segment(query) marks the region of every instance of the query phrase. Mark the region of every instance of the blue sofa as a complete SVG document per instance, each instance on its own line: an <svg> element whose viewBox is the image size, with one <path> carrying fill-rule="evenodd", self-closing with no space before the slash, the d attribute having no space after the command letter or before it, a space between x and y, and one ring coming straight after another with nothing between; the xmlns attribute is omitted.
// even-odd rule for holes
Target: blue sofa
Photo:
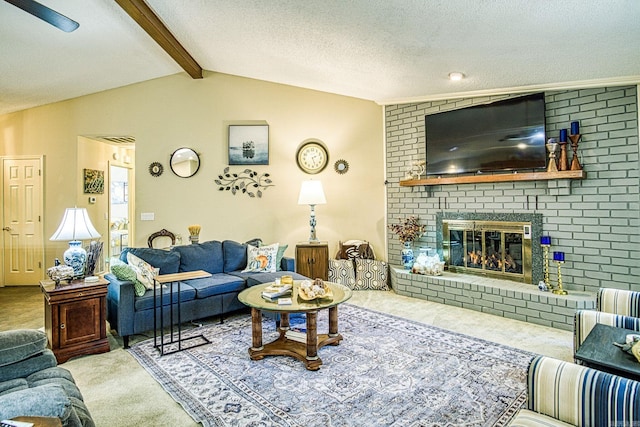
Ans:
<svg viewBox="0 0 640 427"><path fill-rule="evenodd" d="M93 427L94 423L71 374L67 369L59 367L52 351L47 348L47 336L43 331L24 329L0 332L0 420L23 416L55 417L60 419L63 427Z"/></svg>
<svg viewBox="0 0 640 427"><path fill-rule="evenodd" d="M200 270L204 270L212 274L211 277L187 280L180 283L181 318L182 322L225 314L245 307L237 298L238 294L247 287L269 282L284 275L291 275L296 281L307 278L294 272L294 259L283 257L277 272L241 272L247 266L247 244L227 240L209 242L173 247L169 250L146 248L126 248L119 258L126 263L128 251L158 269L160 274L167 274ZM154 305L153 290L147 290L142 296L136 296L133 282L129 280L120 280L111 272L104 277L109 281L107 299L107 319L112 329L123 338L125 348L129 347L129 336L153 330L154 325L153 309ZM162 287L162 305L167 306L170 302L170 285ZM176 324L177 318L171 316L168 310L163 310L164 324L169 325L172 320ZM177 301L176 283L172 300Z"/></svg>
<svg viewBox="0 0 640 427"><path fill-rule="evenodd" d="M528 371L527 388L528 392L526 408L521 409L508 426L513 427L563 427L576 426L583 427L626 426L631 427L640 425L640 382L571 363L543 356L537 356L531 363Z"/></svg>

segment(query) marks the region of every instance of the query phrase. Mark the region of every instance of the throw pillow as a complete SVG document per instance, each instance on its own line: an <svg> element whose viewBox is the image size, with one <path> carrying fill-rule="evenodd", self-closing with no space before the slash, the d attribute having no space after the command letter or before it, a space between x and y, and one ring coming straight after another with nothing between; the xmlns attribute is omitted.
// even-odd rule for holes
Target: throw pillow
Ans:
<svg viewBox="0 0 640 427"><path fill-rule="evenodd" d="M390 290L387 283L388 273L388 264L383 261L364 259L355 258L356 270L356 284L354 289L359 290Z"/></svg>
<svg viewBox="0 0 640 427"><path fill-rule="evenodd" d="M328 280L331 282L339 283L352 289L355 288L356 281L354 264L352 260L344 260L341 259L337 260L329 260L329 265Z"/></svg>
<svg viewBox="0 0 640 427"><path fill-rule="evenodd" d="M137 279L148 289L154 289L154 278L157 273L155 268L145 261L129 252L127 255L127 261L128 263L136 274Z"/></svg>
<svg viewBox="0 0 640 427"><path fill-rule="evenodd" d="M276 262L279 243L276 243L272 245L257 247L248 244L247 253L247 266L242 272L276 272Z"/></svg>
<svg viewBox="0 0 640 427"><path fill-rule="evenodd" d="M282 271L282 260L284 256L285 251L287 250L288 246L287 244L283 245L279 244L277 253L276 266L276 270L278 271Z"/></svg>
<svg viewBox="0 0 640 427"><path fill-rule="evenodd" d="M134 292L136 296L140 296L144 295L147 289L144 284L137 279L137 274L130 265L122 263L111 265L111 272L115 275L118 280L122 280L131 281L134 287Z"/></svg>
<svg viewBox="0 0 640 427"><path fill-rule="evenodd" d="M276 271L282 271L282 261L285 252L288 247L287 243L283 245L282 244L278 244L278 249L276 259ZM254 246L263 247L261 240L258 245L252 245Z"/></svg>

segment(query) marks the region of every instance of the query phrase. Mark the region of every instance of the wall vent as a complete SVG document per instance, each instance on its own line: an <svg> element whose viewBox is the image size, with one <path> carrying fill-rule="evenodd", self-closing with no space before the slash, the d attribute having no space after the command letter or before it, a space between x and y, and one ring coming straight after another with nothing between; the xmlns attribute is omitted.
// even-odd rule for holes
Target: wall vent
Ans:
<svg viewBox="0 0 640 427"><path fill-rule="evenodd" d="M131 136L97 136L96 139L112 144L118 145L129 144L135 144L135 137Z"/></svg>

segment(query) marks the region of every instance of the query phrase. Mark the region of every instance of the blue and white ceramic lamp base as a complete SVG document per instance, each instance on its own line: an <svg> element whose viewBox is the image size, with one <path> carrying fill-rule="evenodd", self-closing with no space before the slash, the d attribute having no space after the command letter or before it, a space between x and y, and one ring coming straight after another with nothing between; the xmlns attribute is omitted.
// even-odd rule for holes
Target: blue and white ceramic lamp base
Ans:
<svg viewBox="0 0 640 427"><path fill-rule="evenodd" d="M74 277L82 277L84 274L85 266L86 264L87 254L84 248L82 248L82 241L69 241L69 247L64 253L64 260L65 264L73 268L74 272Z"/></svg>

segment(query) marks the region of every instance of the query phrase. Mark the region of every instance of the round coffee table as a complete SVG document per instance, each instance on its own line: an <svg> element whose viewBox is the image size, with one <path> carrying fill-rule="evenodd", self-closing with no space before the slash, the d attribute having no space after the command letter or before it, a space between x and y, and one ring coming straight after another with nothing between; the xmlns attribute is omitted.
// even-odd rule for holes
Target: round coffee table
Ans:
<svg viewBox="0 0 640 427"><path fill-rule="evenodd" d="M282 355L294 357L303 362L308 370L318 370L322 364L322 360L317 355L319 349L326 345L338 345L343 338L338 332L338 305L348 300L352 295L352 290L340 284L331 282L325 282L331 289L334 295L330 298L307 301L297 296L301 281L294 281L290 305L280 305L277 300L273 301L265 300L262 296L262 292L273 283L268 283L251 287L244 290L238 295L238 299L244 304L251 307L252 325L252 347L248 349L251 360L258 360L271 355ZM280 314L279 337L272 342L263 345L262 338L262 310ZM291 331L289 325L289 313L306 313L306 335L295 331ZM323 309L328 309L329 315L329 329L328 334L317 334L317 312Z"/></svg>

